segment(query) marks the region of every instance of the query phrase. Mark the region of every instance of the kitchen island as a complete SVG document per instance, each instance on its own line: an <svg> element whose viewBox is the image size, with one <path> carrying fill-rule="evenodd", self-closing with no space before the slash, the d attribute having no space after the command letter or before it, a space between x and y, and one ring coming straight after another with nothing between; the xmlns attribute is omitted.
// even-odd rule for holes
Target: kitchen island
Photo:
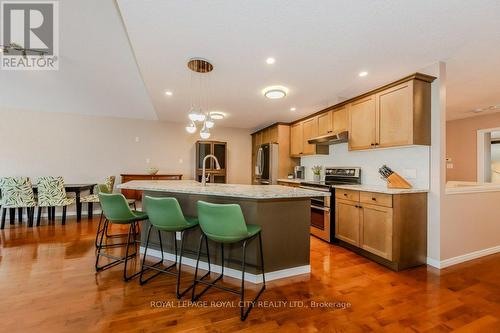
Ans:
<svg viewBox="0 0 500 333"><path fill-rule="evenodd" d="M218 204L234 203L240 205L247 223L260 225L262 229L266 280L270 280L302 274L310 272L310 236L309 232L310 222L310 197L325 196L324 192L272 185L208 184L204 186L194 180L185 180L179 181L132 181L119 185L118 188L143 191L143 196L162 197L176 197L185 215L190 216L197 216L197 201L201 200ZM256 283L261 282L261 276L257 270L259 254L258 242L252 241L247 249L248 274L245 274L245 280ZM183 264L194 266L200 233L198 228L186 234L183 260ZM234 251L229 251L233 247L229 244L225 262L225 275L241 278L240 266L241 251L237 245ZM213 272L220 272L220 252L218 247L211 243L209 248ZM162 236L165 259L174 260L173 237ZM151 233L150 244L148 255L160 257L159 244L157 233ZM144 240L149 221L142 228L141 240ZM200 266L203 270L208 268L207 262L201 262Z"/></svg>

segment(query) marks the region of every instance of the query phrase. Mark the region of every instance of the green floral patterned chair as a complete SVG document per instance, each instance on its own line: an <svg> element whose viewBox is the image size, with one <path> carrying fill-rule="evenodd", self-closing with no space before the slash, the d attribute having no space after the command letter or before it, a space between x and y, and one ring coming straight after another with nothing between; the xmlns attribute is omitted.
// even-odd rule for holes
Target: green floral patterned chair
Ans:
<svg viewBox="0 0 500 333"><path fill-rule="evenodd" d="M2 194L2 198L1 205L3 209L1 225L0 228L4 230L7 209L10 209L11 221L13 221L13 217L12 209L19 208L19 221L22 222L22 218L23 208L27 208L28 224L32 228L33 220L34 208L37 204L34 196L33 189L30 179L27 177L4 177L0 179L0 187Z"/></svg>
<svg viewBox="0 0 500 333"><path fill-rule="evenodd" d="M80 201L83 203L99 203L99 198L98 196L99 190L97 185L94 189L94 194L90 194L86 196L82 197ZM104 184L108 187L108 191L104 193L113 193L114 186L115 182L115 176L106 177L105 182ZM132 206L134 206L134 209L138 209L136 207L136 200L134 199L127 199L127 203ZM102 212L101 214L101 219L102 217Z"/></svg>
<svg viewBox="0 0 500 333"><path fill-rule="evenodd" d="M63 207L62 224L64 225L66 221L66 214L67 206L75 203L76 199L74 198L67 197L64 185L63 177L47 177L40 177L38 180L38 209L37 226L40 225L40 221L42 210L46 206L49 210L53 207ZM52 215L55 216L54 212Z"/></svg>
<svg viewBox="0 0 500 333"><path fill-rule="evenodd" d="M98 196L99 190L98 186L95 186L93 194L90 194L81 198L80 201L83 203L99 203L99 198ZM112 193L114 188L115 178L115 176L109 176L105 178L105 183L104 183L108 189L109 192L106 193Z"/></svg>

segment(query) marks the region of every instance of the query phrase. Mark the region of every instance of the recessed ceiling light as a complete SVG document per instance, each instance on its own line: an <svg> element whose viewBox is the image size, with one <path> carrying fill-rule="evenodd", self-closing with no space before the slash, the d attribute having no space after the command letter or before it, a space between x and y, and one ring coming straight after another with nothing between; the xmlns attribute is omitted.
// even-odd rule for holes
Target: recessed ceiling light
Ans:
<svg viewBox="0 0 500 333"><path fill-rule="evenodd" d="M286 96L288 92L288 88L281 86L269 86L271 87L266 87L262 92L264 96L270 99L280 99Z"/></svg>
<svg viewBox="0 0 500 333"><path fill-rule="evenodd" d="M368 75L368 72L364 71L363 71L358 74L360 77L364 77Z"/></svg>
<svg viewBox="0 0 500 333"><path fill-rule="evenodd" d="M210 115L212 119L216 120L220 120L224 119L225 115L224 113L216 111L217 112L210 112Z"/></svg>
<svg viewBox="0 0 500 333"><path fill-rule="evenodd" d="M477 109L472 110L472 112L477 113L483 112L485 110L481 108L477 108Z"/></svg>
<svg viewBox="0 0 500 333"><path fill-rule="evenodd" d="M172 91L167 91L164 93L168 96L172 96L173 95Z"/></svg>
<svg viewBox="0 0 500 333"><path fill-rule="evenodd" d="M271 57L270 57L266 59L266 63L269 64L273 64L275 63L275 59Z"/></svg>
<svg viewBox="0 0 500 333"><path fill-rule="evenodd" d="M290 111L296 111L296 107L292 107L291 106Z"/></svg>

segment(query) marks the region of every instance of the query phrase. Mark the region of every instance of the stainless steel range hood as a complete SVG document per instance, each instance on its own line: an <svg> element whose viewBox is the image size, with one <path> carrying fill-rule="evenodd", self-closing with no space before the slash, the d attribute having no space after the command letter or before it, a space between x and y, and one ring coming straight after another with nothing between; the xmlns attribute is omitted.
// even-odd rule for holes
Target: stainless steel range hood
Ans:
<svg viewBox="0 0 500 333"><path fill-rule="evenodd" d="M309 144L324 145L329 145L334 144L343 143L348 141L348 132L346 131L341 131L343 132L333 133L328 133L328 134L313 138L309 140L308 141Z"/></svg>

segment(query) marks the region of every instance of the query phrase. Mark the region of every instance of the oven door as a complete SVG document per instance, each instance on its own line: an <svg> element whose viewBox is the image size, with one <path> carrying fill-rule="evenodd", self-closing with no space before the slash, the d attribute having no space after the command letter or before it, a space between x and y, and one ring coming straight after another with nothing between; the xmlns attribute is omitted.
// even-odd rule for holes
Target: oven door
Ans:
<svg viewBox="0 0 500 333"><path fill-rule="evenodd" d="M331 224L330 220L331 214L330 208L328 204L330 197L324 197L325 205L317 205L313 200L311 203L311 220L310 233L315 236L328 242L332 241L331 240Z"/></svg>

